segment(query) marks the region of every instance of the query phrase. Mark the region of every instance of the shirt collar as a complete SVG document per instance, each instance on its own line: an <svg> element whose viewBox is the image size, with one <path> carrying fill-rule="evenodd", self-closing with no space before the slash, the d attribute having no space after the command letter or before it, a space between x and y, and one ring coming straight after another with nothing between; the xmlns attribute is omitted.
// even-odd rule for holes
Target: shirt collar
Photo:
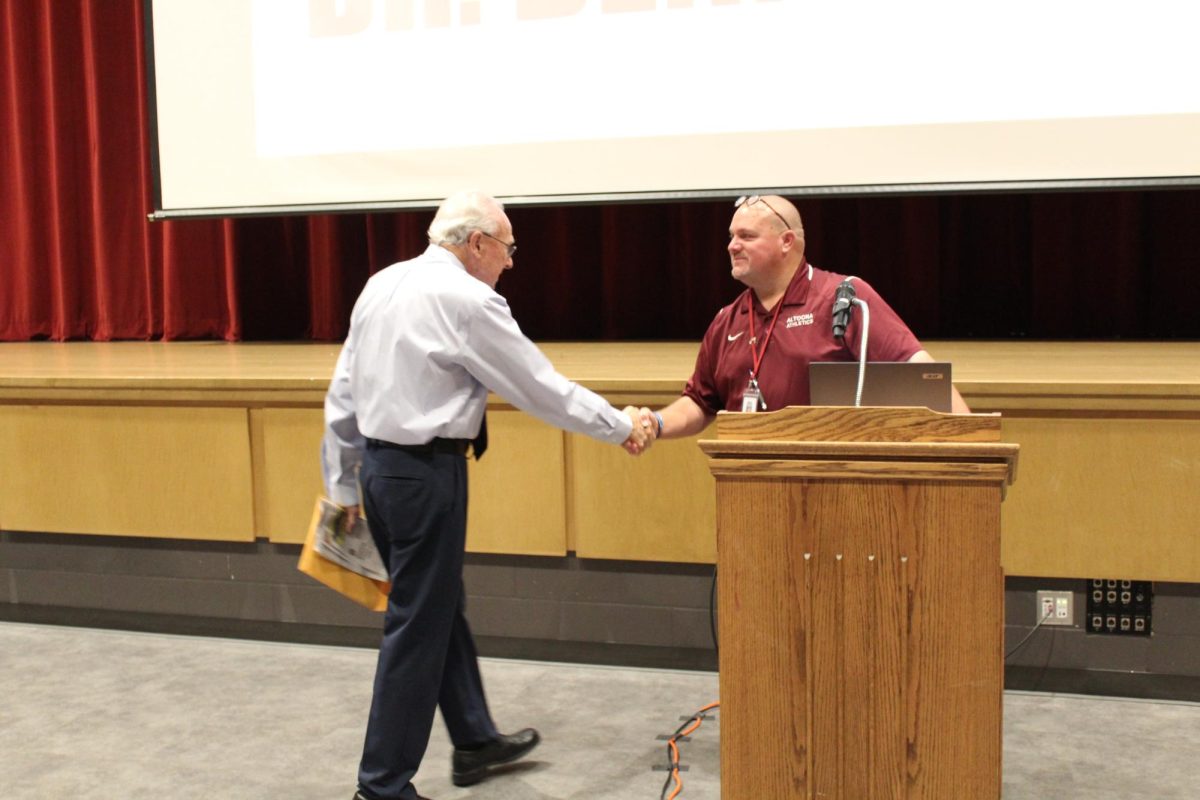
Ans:
<svg viewBox="0 0 1200 800"><path fill-rule="evenodd" d="M425 251L424 256L434 261L444 262L454 266L466 273L466 267L450 250L438 244L430 243Z"/></svg>
<svg viewBox="0 0 1200 800"><path fill-rule="evenodd" d="M805 260L795 272L780 302L786 306L803 306L807 300L812 281L813 267ZM746 289L746 293L752 298L756 311L760 314L767 313L751 289ZM737 305L739 313L743 314L747 313L748 307L746 303L742 303L739 298Z"/></svg>

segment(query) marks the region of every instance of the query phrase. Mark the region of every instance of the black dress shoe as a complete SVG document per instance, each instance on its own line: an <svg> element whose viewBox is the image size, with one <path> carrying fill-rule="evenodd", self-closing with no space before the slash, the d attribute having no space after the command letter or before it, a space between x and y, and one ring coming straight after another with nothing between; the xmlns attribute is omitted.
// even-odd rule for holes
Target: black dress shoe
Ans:
<svg viewBox="0 0 1200 800"><path fill-rule="evenodd" d="M478 783L486 777L490 768L518 760L532 750L540 741L540 734L530 727L511 735L500 735L478 749L454 749L452 761L452 781L455 786L468 786Z"/></svg>

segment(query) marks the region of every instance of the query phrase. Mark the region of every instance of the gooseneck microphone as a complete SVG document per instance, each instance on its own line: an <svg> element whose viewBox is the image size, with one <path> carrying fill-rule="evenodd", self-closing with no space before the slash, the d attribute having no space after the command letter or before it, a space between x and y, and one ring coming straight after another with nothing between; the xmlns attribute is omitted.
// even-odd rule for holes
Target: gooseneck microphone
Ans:
<svg viewBox="0 0 1200 800"><path fill-rule="evenodd" d="M843 342L857 293L852 285L853 275L839 284L835 293L835 301L832 307L832 329L833 335L838 342Z"/></svg>
<svg viewBox="0 0 1200 800"><path fill-rule="evenodd" d="M835 289L835 301L832 307L832 333L839 344L845 345L844 339L854 305L860 306L862 317L859 351L859 366L855 402L856 408L861 405L867 358L870 320L869 307L865 301L858 298L852 283L854 276L848 276Z"/></svg>

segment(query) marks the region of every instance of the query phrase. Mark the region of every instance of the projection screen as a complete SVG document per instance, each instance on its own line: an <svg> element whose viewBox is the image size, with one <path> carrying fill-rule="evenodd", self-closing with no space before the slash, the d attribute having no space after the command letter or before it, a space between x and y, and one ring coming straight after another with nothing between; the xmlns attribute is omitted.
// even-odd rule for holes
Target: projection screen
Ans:
<svg viewBox="0 0 1200 800"><path fill-rule="evenodd" d="M1084 0L910 0L903 2L768 0L147 0L158 218L429 206L456 189L478 187L517 204L703 197L771 190L792 194L997 190L1069 186L1192 185L1200 182L1200 50L1194 43L1198 13L1191 2Z"/></svg>

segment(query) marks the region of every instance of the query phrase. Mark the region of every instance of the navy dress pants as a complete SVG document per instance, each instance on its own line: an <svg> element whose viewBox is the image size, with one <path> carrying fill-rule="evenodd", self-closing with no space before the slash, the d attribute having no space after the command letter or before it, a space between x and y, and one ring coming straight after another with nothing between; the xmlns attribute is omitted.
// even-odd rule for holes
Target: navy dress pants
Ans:
<svg viewBox="0 0 1200 800"><path fill-rule="evenodd" d="M364 512L392 582L359 775L359 788L381 800L406 800L418 796L411 782L426 750L436 707L440 707L452 741L456 747L480 744L498 735L484 697L474 642L464 616L465 595L462 576L466 529L467 483L466 459L460 454L451 452L418 453L368 444L360 472Z"/></svg>

